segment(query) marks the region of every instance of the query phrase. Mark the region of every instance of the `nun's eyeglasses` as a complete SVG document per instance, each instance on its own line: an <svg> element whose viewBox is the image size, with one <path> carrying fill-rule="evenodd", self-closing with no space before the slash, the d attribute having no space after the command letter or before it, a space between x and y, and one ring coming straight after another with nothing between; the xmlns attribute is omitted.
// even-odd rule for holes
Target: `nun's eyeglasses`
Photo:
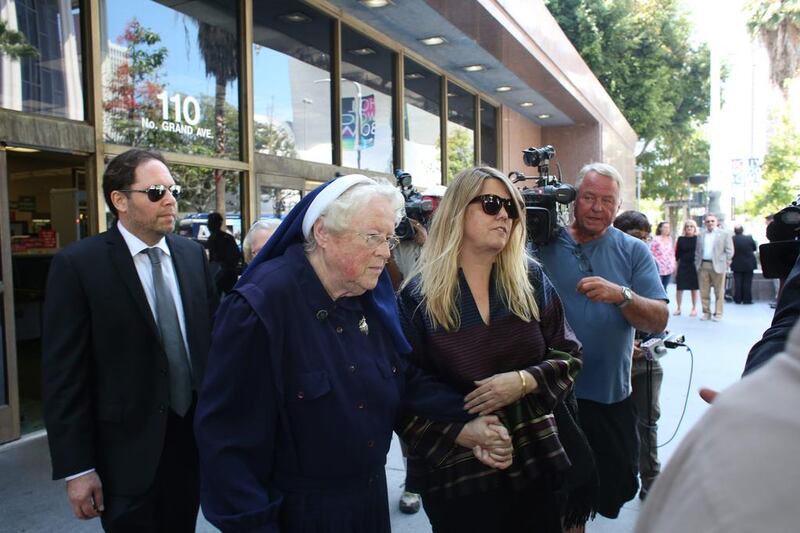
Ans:
<svg viewBox="0 0 800 533"><path fill-rule="evenodd" d="M356 234L364 239L368 247L372 250L376 249L385 243L391 251L399 244L400 240L396 235L392 235L385 237L379 234L371 234L356 232Z"/></svg>

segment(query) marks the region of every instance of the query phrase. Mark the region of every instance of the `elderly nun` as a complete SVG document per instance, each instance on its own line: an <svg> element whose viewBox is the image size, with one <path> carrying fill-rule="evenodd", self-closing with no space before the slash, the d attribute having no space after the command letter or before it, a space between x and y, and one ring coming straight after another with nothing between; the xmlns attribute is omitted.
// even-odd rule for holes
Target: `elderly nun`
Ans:
<svg viewBox="0 0 800 533"><path fill-rule="evenodd" d="M421 447L434 438L451 443L449 454L460 445L469 448L490 467L507 468L512 461L509 435L494 416L472 419L464 410L462 396L450 387L436 382L405 361L410 348L400 328L395 298L385 265L396 242L394 229L403 211L403 198L395 188L358 174L335 178L306 196L290 213L251 264L218 311L204 385L199 398L195 426L200 457L202 481L201 501L205 517L223 531L378 533L390 531L385 472L385 463L393 429L402 412L431 418L428 434L420 436Z"/></svg>

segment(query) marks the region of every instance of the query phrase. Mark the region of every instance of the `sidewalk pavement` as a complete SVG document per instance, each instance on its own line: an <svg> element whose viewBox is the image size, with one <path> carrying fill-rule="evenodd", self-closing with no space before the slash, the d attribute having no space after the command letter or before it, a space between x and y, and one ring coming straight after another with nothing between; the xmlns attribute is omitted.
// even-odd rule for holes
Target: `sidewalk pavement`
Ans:
<svg viewBox="0 0 800 533"><path fill-rule="evenodd" d="M664 370L661 398L662 417L659 423L659 443L665 443L676 429L681 416L690 376L693 372L685 415L675 439L661 448L659 453L663 466L680 441L708 407L698 396L696 391L701 386L722 389L739 379L748 350L771 322L773 311L766 303L739 305L726 302L724 319L720 322L705 322L688 316L689 306L685 300L682 316L670 316L669 331L685 335L687 344L693 350L693 358L685 348L671 349L661 360ZM44 431L23 437L20 441L0 446L0 532L72 533L102 530L98 521L83 522L74 518L67 502L63 481L51 481L48 449ZM423 511L415 515L403 515L396 506L403 489L404 471L399 445L395 436L387 461L387 478L393 533L429 533L431 528ZM611 520L600 517L586 527L589 533L629 533L633 531L640 507L640 501L636 498L624 506L619 518ZM200 516L197 531L203 533L217 531ZM674 284L669 292L674 302Z"/></svg>

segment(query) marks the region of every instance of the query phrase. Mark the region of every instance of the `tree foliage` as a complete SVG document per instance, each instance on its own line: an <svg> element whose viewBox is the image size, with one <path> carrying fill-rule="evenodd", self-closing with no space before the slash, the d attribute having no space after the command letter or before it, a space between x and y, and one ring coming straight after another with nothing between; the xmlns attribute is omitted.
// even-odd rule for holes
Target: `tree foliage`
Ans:
<svg viewBox="0 0 800 533"><path fill-rule="evenodd" d="M643 197L673 198L685 185L684 167L702 166L707 156L702 153L696 130L708 118L710 55L706 45L692 46L690 36L691 26L686 14L681 11L678 0L546 0L547 6L567 36L639 136L642 148L637 155L637 163L643 166L645 181L642 191ZM675 155L688 150L692 155L692 163Z"/></svg>
<svg viewBox="0 0 800 533"><path fill-rule="evenodd" d="M709 144L704 135L702 129L697 128L686 137L682 133L675 135L665 134L658 138L651 149L640 156L638 161L643 170L642 174L643 180L641 184L642 190L647 192L643 196L649 198L658 198L664 200L676 200L688 198L692 190L686 177L698 174L709 175Z"/></svg>
<svg viewBox="0 0 800 533"><path fill-rule="evenodd" d="M788 97L787 82L797 76L800 71L800 0L751 0L746 7L749 16L748 21L748 28L752 35L759 37L766 47L770 61L770 79L782 92L784 99Z"/></svg>
<svg viewBox="0 0 800 533"><path fill-rule="evenodd" d="M776 212L786 206L795 199L800 189L800 133L791 120L790 110L785 110L782 116L777 130L770 138L768 149L762 167L762 188L744 205L744 211L755 217L763 217Z"/></svg>
<svg viewBox="0 0 800 533"><path fill-rule="evenodd" d="M647 147L654 140L665 134L673 134L677 127L687 133L694 129L695 124L704 122L709 113L709 51L704 44L693 49L690 39L691 26L685 14L680 11L678 0L546 0L549 9L568 37Z"/></svg>
<svg viewBox="0 0 800 533"><path fill-rule="evenodd" d="M0 20L0 55L5 55L12 59L38 58L40 54L36 48L28 43L23 33L14 30L8 29L6 22Z"/></svg>

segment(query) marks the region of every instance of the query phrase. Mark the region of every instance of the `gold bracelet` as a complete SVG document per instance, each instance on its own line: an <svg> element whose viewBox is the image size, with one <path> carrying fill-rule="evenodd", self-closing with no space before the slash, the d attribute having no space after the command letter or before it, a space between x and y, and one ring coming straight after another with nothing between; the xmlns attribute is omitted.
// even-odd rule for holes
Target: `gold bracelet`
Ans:
<svg viewBox="0 0 800 533"><path fill-rule="evenodd" d="M521 394L520 399L524 397L527 393L527 384L525 376L523 371L521 370L517 370L518 374L521 380L522 386L522 390Z"/></svg>

